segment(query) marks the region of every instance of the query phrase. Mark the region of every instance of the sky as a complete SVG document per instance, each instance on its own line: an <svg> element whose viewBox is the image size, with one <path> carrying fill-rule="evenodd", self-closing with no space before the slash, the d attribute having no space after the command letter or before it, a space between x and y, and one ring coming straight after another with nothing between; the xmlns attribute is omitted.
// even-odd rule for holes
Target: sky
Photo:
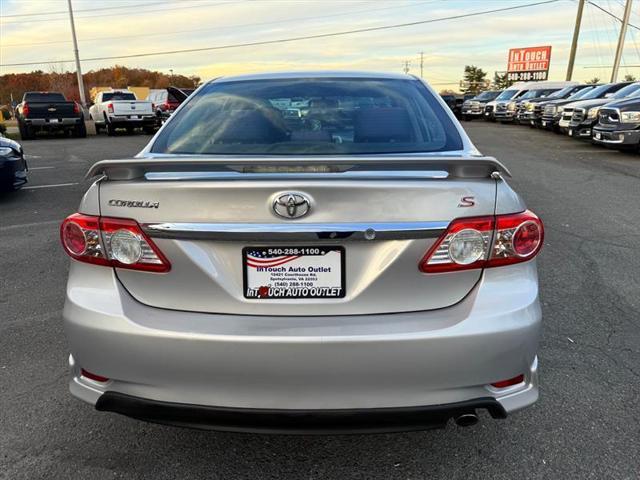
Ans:
<svg viewBox="0 0 640 480"><path fill-rule="evenodd" d="M141 57L82 61L83 72L116 64L188 75L198 75L204 80L225 75L268 71L329 69L401 72L407 61L410 73L420 75L420 52L423 52L423 77L438 90L450 88L457 90L465 65L473 64L490 73L505 70L509 48L552 45L549 80L564 80L577 8L577 0L559 0L542 5L390 29L280 43ZM204 48L317 35L435 19L530 4L540 0L118 0L72 0L81 59ZM32 71L38 69L46 71L74 70L73 51L66 0L0 0L0 74ZM609 79L620 26L619 22L587 2L584 14L573 80ZM620 75L633 74L640 79L640 29L629 27ZM621 18L625 0L590 0ZM635 0L630 22L640 28L640 0ZM3 66L8 63L39 63L22 66Z"/></svg>

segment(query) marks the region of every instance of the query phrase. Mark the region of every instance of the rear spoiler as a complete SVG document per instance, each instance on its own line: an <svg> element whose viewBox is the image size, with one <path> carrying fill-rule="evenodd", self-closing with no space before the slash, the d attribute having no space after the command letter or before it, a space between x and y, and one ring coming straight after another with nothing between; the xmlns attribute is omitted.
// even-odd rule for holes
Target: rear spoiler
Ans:
<svg viewBox="0 0 640 480"><path fill-rule="evenodd" d="M132 180L142 178L149 173L207 172L236 173L235 178L242 178L244 174L308 174L357 173L376 172L378 178L384 177L384 172L388 172L387 178L393 178L396 172L440 171L445 172L447 177L470 178L487 178L497 172L510 177L510 172L505 166L493 157L453 157L437 156L429 157L395 156L295 157L217 157L184 157L169 156L165 157L99 161L90 168L85 177L89 179L101 175L110 180Z"/></svg>

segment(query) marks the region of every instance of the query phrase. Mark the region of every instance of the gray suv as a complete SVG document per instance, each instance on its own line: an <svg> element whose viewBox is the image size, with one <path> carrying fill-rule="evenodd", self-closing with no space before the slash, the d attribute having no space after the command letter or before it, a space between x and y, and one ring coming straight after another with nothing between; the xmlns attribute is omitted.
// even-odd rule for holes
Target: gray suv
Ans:
<svg viewBox="0 0 640 480"><path fill-rule="evenodd" d="M97 162L87 175L98 178L88 190L78 210L61 224L62 245L72 259L63 317L70 348L71 393L97 409L153 422L231 431L307 433L395 431L443 427L451 418L461 427L475 424L482 409L498 420L538 399L537 352L541 321L535 258L543 243L543 224L504 180L510 174L498 160L480 155L438 94L418 78L403 75L350 72L315 72L227 77L206 83L184 102L136 158Z"/></svg>

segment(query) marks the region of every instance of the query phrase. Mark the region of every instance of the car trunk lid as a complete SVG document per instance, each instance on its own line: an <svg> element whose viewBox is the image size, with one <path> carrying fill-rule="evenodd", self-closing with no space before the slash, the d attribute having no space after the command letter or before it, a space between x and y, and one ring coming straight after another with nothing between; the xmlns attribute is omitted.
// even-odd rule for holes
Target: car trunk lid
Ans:
<svg viewBox="0 0 640 480"><path fill-rule="evenodd" d="M469 270L439 274L422 274L418 268L420 260L455 217L494 215L496 185L490 173L505 169L493 159L403 158L400 165L380 158L348 158L329 161L292 159L285 161L235 159L230 161L201 159L177 160L143 159L97 164L89 174L102 173L108 177L100 186L101 216L134 218L171 262L171 272L161 274L117 269L118 278L136 300L160 308L217 313L263 315L344 315L429 310L450 306L464 299L480 278L481 270ZM277 295L279 280L284 280L289 293ZM274 291L265 298L260 292L260 288L272 285ZM309 295L310 288L324 287L321 297ZM295 207L294 217L289 217L288 202L292 197ZM307 212L297 218L298 210L308 208Z"/></svg>

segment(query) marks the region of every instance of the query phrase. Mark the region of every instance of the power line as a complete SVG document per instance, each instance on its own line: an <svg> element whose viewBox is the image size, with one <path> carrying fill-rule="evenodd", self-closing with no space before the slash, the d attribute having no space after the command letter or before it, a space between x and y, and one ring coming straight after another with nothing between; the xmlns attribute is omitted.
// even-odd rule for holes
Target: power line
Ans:
<svg viewBox="0 0 640 480"><path fill-rule="evenodd" d="M165 36L173 34L182 34L198 32L207 32L249 27L278 24L301 21L328 18L372 12L410 8L445 1L443 0L430 0L402 6L395 5L388 7L374 8L354 10L345 12L318 16L312 16L291 18L283 20L277 20L265 22L259 22L211 27L195 29L172 31L163 31L152 33L103 37L83 38L82 42L120 39L127 38L134 38L156 36ZM3 44L2 48L44 45L66 43L70 43L70 40L60 40L58 41L40 42L13 44Z"/></svg>
<svg viewBox="0 0 640 480"><path fill-rule="evenodd" d="M112 56L87 58L81 61L95 61L136 58L163 55L167 55L209 51L236 48L293 42L297 41L324 38L400 28L457 19L466 18L500 12L514 10L559 2L561 0L544 0L527 4L482 11L445 17L417 21L398 24L387 25L320 34L253 42L249 42L216 46L176 50L155 52L149 52L137 54ZM19 63L0 64L1 67L37 65L46 64L68 63L74 60L57 60L55 61L23 62Z"/></svg>
<svg viewBox="0 0 640 480"><path fill-rule="evenodd" d="M126 15L129 16L139 14L144 14L156 12L164 12L176 10L182 10L194 8L212 7L236 3L234 0L229 2L222 2L211 4L204 4L190 5L161 9L157 9L137 11L131 11L126 7L120 7L126 9ZM66 18L58 18L56 19L49 19L27 20L4 22L2 22L2 25L31 23L42 22L51 22L66 21ZM96 15L79 16L75 18L90 18L94 19L99 18L122 16L122 11L121 13Z"/></svg>
<svg viewBox="0 0 640 480"><path fill-rule="evenodd" d="M123 8L140 7L151 6L164 4L171 3L166 0L162 2L158 2L139 4L129 4L123 5L116 7L104 7L92 9L81 9L75 11L77 12L91 12L111 10L122 10ZM24 17L39 16L48 15L67 14L67 11L56 11L54 12L40 12L36 13L14 14L9 15L3 14L2 16L3 18Z"/></svg>
<svg viewBox="0 0 640 480"><path fill-rule="evenodd" d="M595 7L613 18L614 18L620 22L624 21L619 17L594 2L590 0L587 0L587 3ZM628 23L628 26L638 30L640 30L640 27L630 23Z"/></svg>

